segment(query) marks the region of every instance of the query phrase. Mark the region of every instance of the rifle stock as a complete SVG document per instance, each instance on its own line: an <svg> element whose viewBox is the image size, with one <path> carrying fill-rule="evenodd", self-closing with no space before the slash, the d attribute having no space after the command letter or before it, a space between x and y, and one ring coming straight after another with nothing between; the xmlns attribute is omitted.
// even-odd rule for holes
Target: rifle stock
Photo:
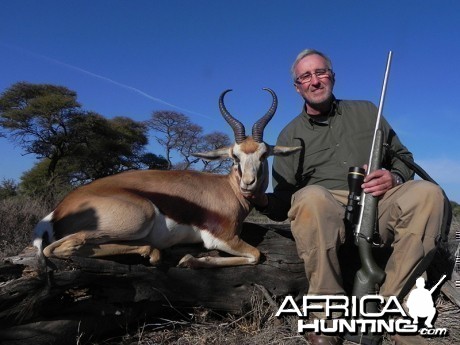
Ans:
<svg viewBox="0 0 460 345"><path fill-rule="evenodd" d="M375 294L378 290L375 286L381 284L385 277L385 272L376 264L372 254L373 239L377 221L377 209L378 197L375 197L370 194L363 193L362 197L361 216L355 234L355 242L359 249L359 253L361 261L361 267L356 274L352 292L354 296L361 297L370 294ZM369 165L376 170L380 168L383 145L383 135L382 130L378 129L375 139L376 143L372 157L374 161Z"/></svg>

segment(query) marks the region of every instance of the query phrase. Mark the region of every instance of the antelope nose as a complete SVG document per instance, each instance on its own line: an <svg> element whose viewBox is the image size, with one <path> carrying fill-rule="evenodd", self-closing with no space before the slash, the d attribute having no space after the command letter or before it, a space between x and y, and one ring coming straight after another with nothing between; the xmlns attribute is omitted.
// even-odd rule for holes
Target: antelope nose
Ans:
<svg viewBox="0 0 460 345"><path fill-rule="evenodd" d="M246 186L250 186L250 185L254 184L255 180L256 179L252 176L243 176L242 180L243 182Z"/></svg>

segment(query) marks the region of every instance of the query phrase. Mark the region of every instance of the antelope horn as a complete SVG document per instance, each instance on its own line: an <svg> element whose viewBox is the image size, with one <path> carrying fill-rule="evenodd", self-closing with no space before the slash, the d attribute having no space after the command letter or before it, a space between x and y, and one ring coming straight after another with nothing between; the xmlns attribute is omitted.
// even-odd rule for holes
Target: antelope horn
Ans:
<svg viewBox="0 0 460 345"><path fill-rule="evenodd" d="M277 97L274 91L268 88L263 88L263 90L265 90L271 93L273 100L272 104L270 108L267 113L254 124L252 128L252 135L254 140L259 143L263 142L263 133L264 129L275 113L278 104L277 99Z"/></svg>
<svg viewBox="0 0 460 345"><path fill-rule="evenodd" d="M224 104L224 98L225 94L233 90L229 89L222 93L219 99L219 108L223 117L231 127L233 129L236 143L239 144L246 139L245 130L244 126L241 122L236 119L229 113Z"/></svg>

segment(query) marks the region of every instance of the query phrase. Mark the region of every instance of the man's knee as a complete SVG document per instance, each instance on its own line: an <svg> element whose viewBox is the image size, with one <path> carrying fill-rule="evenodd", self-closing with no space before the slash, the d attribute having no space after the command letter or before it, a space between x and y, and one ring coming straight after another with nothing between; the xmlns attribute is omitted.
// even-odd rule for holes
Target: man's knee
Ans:
<svg viewBox="0 0 460 345"><path fill-rule="evenodd" d="M412 181L410 187L409 191L416 201L418 203L422 203L424 202L432 204L435 207L443 207L443 202L444 196L440 187L435 184L428 181Z"/></svg>
<svg viewBox="0 0 460 345"><path fill-rule="evenodd" d="M299 205L309 205L310 207L319 208L323 206L330 203L334 200L332 194L325 188L321 186L314 185L310 186L307 186L299 190L293 195L291 204L292 206Z"/></svg>
<svg viewBox="0 0 460 345"><path fill-rule="evenodd" d="M296 192L292 198L292 205L289 211L288 216L291 222L291 230L295 236L305 236L305 232L310 232L309 236L318 236L312 234L319 231L321 237L329 238L327 242L335 243L335 238L338 236L344 237L343 222L344 210L340 203L335 200L331 192L325 188L320 186L307 186Z"/></svg>
<svg viewBox="0 0 460 345"><path fill-rule="evenodd" d="M415 224L425 222L423 226L417 226L424 229L427 225L432 230L432 234L434 237L439 230L441 225L444 209L444 196L440 187L428 181L408 181L406 188L402 189L402 193L395 203L400 211L401 212L399 225L403 227L409 226L409 223L415 222Z"/></svg>

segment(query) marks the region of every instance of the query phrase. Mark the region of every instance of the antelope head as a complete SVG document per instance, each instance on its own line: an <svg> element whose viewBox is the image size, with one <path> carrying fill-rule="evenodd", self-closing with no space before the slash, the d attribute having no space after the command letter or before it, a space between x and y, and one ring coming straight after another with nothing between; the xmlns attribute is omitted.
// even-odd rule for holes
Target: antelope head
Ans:
<svg viewBox="0 0 460 345"><path fill-rule="evenodd" d="M252 127L252 136L246 136L244 125L230 114L224 104L224 96L231 90L227 90L222 93L219 99L219 108L223 117L233 130L234 133L235 143L230 146L207 152L193 154L194 156L208 160L214 160L230 158L234 161L232 169L239 175L239 188L241 193L245 196L250 196L256 193L268 172L268 165L265 160L270 156L275 155L288 155L298 151L302 148L300 147L293 147L273 146L268 144L263 141L263 133L266 126L274 115L278 104L276 95L274 91L268 88L263 88L272 95L272 105L265 115L258 120Z"/></svg>

